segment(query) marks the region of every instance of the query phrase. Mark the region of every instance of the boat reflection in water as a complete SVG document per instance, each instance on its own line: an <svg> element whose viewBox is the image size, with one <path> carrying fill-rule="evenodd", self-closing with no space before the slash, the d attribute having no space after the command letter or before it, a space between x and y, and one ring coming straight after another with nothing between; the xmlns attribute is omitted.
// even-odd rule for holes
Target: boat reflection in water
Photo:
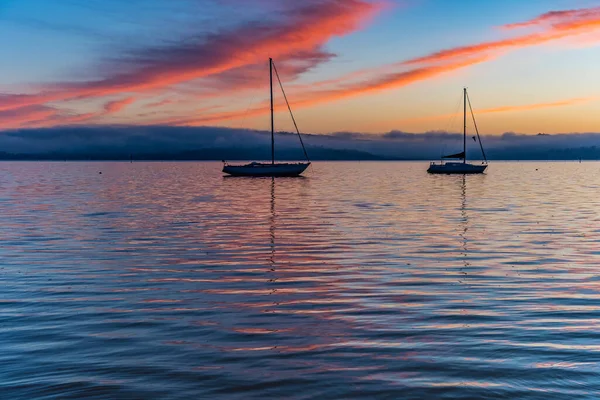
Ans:
<svg viewBox="0 0 600 400"><path fill-rule="evenodd" d="M331 259L331 251L336 246L330 222L321 218L318 213L306 211L314 208L314 202L308 202L310 180L303 177L277 179L273 177L249 180L224 177L219 196L227 201L229 205L211 209L219 221L227 217L228 223L206 231L212 243L218 243L219 252L228 255L203 263L219 270L219 279L214 281L210 288L202 290L203 298L219 304L225 312L232 313L237 317L227 323L230 330L220 345L224 352L233 352L237 355L261 356L265 368L246 371L247 376L257 379L284 354L300 355L332 348L339 337L351 329L347 321L328 319L336 310L345 308L348 301L342 294L347 290L339 273L343 266ZM297 373L293 368L278 370L278 379L293 379ZM319 368L319 363L315 362L312 368ZM237 201L241 196L245 196L245 201Z"/></svg>
<svg viewBox="0 0 600 400"><path fill-rule="evenodd" d="M464 258L464 266L466 269L469 265L468 258L469 251L468 246L468 240L467 235L469 227L468 226L467 202L466 191L466 177L464 174L461 178L461 202L460 209L461 213L462 231L459 236L462 238L462 247ZM467 274L465 271L461 271L466 275Z"/></svg>

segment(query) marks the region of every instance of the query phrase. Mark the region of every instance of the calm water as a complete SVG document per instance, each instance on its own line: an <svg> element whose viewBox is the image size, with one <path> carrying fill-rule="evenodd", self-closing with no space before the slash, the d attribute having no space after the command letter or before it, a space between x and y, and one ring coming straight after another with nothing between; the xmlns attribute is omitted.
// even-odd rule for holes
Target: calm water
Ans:
<svg viewBox="0 0 600 400"><path fill-rule="evenodd" d="M0 381L1 399L66 399L70 398L129 399L261 399L270 398L323 399L377 398L394 399L600 399L600 163L493 163L485 176L428 176L426 163L319 163L315 164L304 179L222 178L220 163L0 163Z"/></svg>

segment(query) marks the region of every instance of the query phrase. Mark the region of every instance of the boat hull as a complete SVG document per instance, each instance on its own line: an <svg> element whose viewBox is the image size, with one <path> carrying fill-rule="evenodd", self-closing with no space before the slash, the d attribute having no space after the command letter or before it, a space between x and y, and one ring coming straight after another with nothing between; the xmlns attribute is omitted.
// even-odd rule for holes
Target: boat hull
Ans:
<svg viewBox="0 0 600 400"><path fill-rule="evenodd" d="M246 165L225 165L223 168L223 172L232 176L263 177L293 177L301 175L308 167L311 163L278 163L274 164L268 163L251 163Z"/></svg>
<svg viewBox="0 0 600 400"><path fill-rule="evenodd" d="M479 174L483 173L486 169L488 165L476 165L465 163L447 163L439 164L431 163L429 168L426 172L433 174Z"/></svg>

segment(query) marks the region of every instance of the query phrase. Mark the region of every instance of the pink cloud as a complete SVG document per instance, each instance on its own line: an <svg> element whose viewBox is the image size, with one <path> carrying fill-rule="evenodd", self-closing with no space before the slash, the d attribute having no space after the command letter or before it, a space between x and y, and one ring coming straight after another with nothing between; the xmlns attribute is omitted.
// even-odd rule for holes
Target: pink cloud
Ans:
<svg viewBox="0 0 600 400"><path fill-rule="evenodd" d="M136 100L134 97L128 97L126 98L107 102L104 106L104 110L106 114L110 114L117 113L121 111Z"/></svg>
<svg viewBox="0 0 600 400"><path fill-rule="evenodd" d="M499 54L500 52L539 45L596 31L600 28L600 8L550 12L528 21L516 24L506 25L506 27L525 26L541 26L542 28L540 32L518 36L501 40L484 42L472 45L456 47L435 52L425 56L412 59L405 62L406 65L429 63L444 62L457 57L464 57L482 54ZM543 23L548 21L552 22L548 27Z"/></svg>
<svg viewBox="0 0 600 400"><path fill-rule="evenodd" d="M374 93L406 86L416 82L432 78L476 64L487 61L490 57L471 58L448 64L422 67L400 72L386 74L377 78L361 82L343 85L333 88L327 89L311 90L299 93L290 99L294 108L306 107L370 93ZM172 119L167 122L177 125L199 125L267 114L269 110L265 102L251 109L228 111L208 114L195 118L188 118ZM282 103L275 107L276 111L286 109Z"/></svg>
<svg viewBox="0 0 600 400"><path fill-rule="evenodd" d="M295 4L301 4L288 12L281 21L269 22L252 22L232 30L184 41L174 46L150 49L134 53L124 61L130 63L129 72L115 75L96 81L72 84L66 83L54 85L48 89L62 94L64 98L102 96L126 92L138 92L168 87L176 84L227 72L237 68L264 63L267 55L276 58L295 58L300 62L303 58L314 61L317 53L322 61L328 59L319 49L333 37L342 36L358 29L381 9L383 3L375 3L362 0L335 0L317 1L313 0Z"/></svg>
<svg viewBox="0 0 600 400"><path fill-rule="evenodd" d="M596 18L600 13L600 7L595 7L593 8L589 8L569 10L553 11L548 12L530 20L522 22L504 25L503 28L508 29L512 29L537 26L544 25L544 24L561 23L568 20L583 20L591 18Z"/></svg>
<svg viewBox="0 0 600 400"><path fill-rule="evenodd" d="M107 75L104 79L80 83L63 82L43 88L39 94L0 95L0 112L29 107L35 107L72 99L101 98L108 96L147 92L155 94L178 90L175 85L185 83L187 88L201 83L203 90L189 95L191 100L198 101L205 98L233 96L246 90L265 86L266 57L275 57L280 73L286 82L292 82L306 72L332 59L334 55L325 50L325 46L332 38L346 35L360 29L388 4L382 1L354 0L308 0L301 2L288 0L275 3L282 14L277 20L249 22L227 30L193 38L168 46L137 51L121 59L119 71L127 72ZM290 85L295 91L290 99L295 107L305 107L397 88L489 61L511 50L535 46L600 31L600 7L548 12L528 21L505 25L507 29L526 27L536 28L535 32L504 39L454 47L401 62L354 72L337 78L305 85ZM205 108L195 116L169 116L158 122L182 125L223 121L267 113L267 109L263 103L256 107L242 110L217 111ZM44 109L47 124L55 121L92 120L98 113L70 116ZM133 102L134 96L107 102L104 107L104 115L117 113ZM151 108L173 103L171 98L146 105ZM274 3L265 0L263 7L271 7Z"/></svg>
<svg viewBox="0 0 600 400"><path fill-rule="evenodd" d="M538 45L595 31L599 26L600 8L550 12L521 24L539 25L546 21L551 21L552 25L537 33L522 35L507 39L457 47L436 52L400 63L377 68L354 72L335 79L303 85L294 86L301 91L293 96L293 107L304 107L401 87L422 80L434 78L442 74L491 60L509 50ZM180 119L178 124L190 124L195 125L214 122L219 122L267 113L268 109L263 104L250 110L236 110L205 115L198 118ZM411 69L396 72L392 69L405 69L406 66L422 65ZM559 105L545 104L538 107L550 107ZM518 109L518 105L513 110Z"/></svg>
<svg viewBox="0 0 600 400"><path fill-rule="evenodd" d="M151 108L162 107L162 106L171 104L175 102L173 99L168 99L165 99L147 104L146 106L147 108Z"/></svg>
<svg viewBox="0 0 600 400"><path fill-rule="evenodd" d="M281 60L282 74L295 77L311 68L330 59L333 55L321 49L333 37L345 35L359 29L383 8L383 1L353 0L307 0L302 2L283 1L278 4L283 12L278 20L249 22L232 29L191 38L172 45L138 51L122 58L116 70L128 72L109 75L103 79L80 83L64 82L46 86L38 94L12 94L0 95L0 111L29 106L75 99L98 98L116 94L164 90L174 85L203 78L212 77L223 86L230 86L263 66L267 55ZM117 112L130 103L108 103L106 112ZM246 79L245 87L255 87L257 80Z"/></svg>

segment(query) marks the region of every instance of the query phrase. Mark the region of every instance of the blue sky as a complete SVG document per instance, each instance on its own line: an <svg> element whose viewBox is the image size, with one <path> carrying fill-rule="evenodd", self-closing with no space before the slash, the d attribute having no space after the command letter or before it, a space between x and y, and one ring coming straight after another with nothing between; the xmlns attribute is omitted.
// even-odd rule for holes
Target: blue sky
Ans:
<svg viewBox="0 0 600 400"><path fill-rule="evenodd" d="M0 33L8 44L0 48L0 91L3 95L0 117L5 116L5 129L78 124L185 125L212 125L266 129L267 57L275 56L302 129L318 133L341 131L384 132L396 129L415 132L449 129L462 86L468 86L476 109L481 111L482 129L491 134L512 131L523 133L597 131L600 84L594 69L600 62L600 1L584 0L477 1L413 0L309 0L305 2L265 0L85 0L0 0ZM565 37L493 49L485 48L448 58L411 63L415 59L442 51L512 39L520 41L528 35L549 36L564 31L563 25L569 24ZM535 20L550 12L556 12L532 26L505 30L504 25ZM291 129L291 124L283 112L278 112L279 129ZM434 73L428 70L441 64L444 68Z"/></svg>

